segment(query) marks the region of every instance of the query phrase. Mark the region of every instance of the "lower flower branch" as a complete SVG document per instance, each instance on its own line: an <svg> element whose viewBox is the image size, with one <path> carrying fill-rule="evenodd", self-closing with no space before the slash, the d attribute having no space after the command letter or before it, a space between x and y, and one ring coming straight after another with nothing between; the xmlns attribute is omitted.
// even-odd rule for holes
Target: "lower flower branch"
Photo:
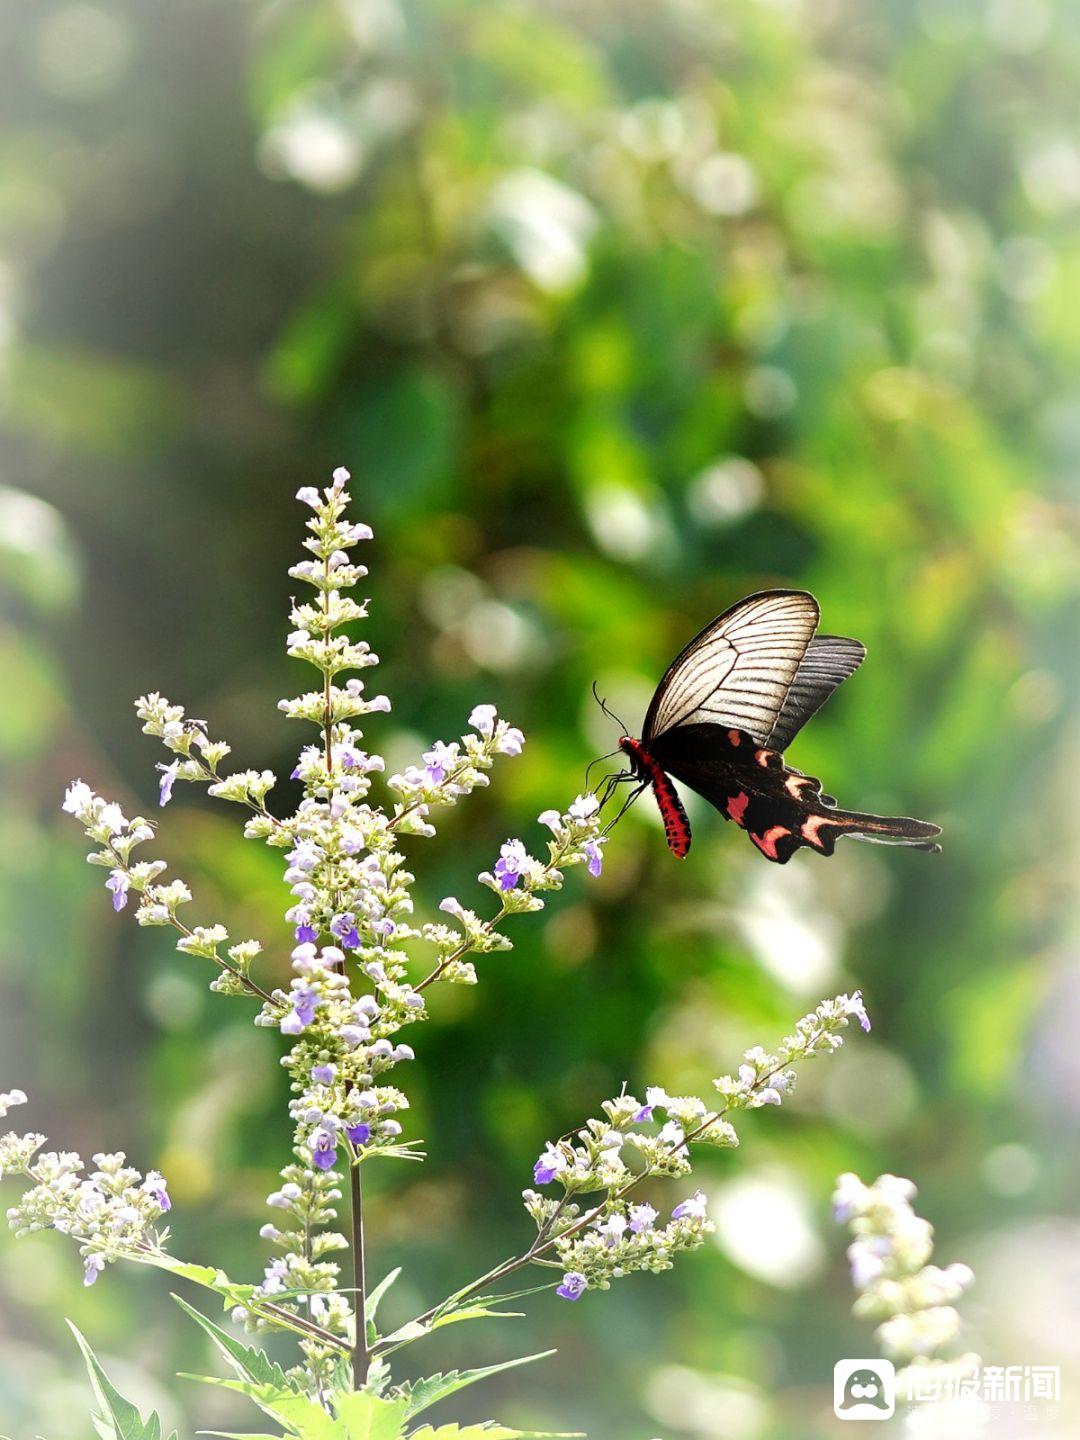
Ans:
<svg viewBox="0 0 1080 1440"><path fill-rule="evenodd" d="M437 1305L415 1317L410 1326L426 1326L450 1306L456 1306L488 1287L531 1264L551 1265L551 1261L544 1258L560 1243L583 1232L613 1206L627 1198L645 1181L663 1174L665 1170L664 1164L654 1163L631 1177L622 1185L608 1191L602 1201L556 1233L555 1228L574 1191L568 1187L550 1215L540 1224L537 1235L527 1250L495 1267ZM757 1073L747 1089L741 1105L728 1104L708 1113L690 1130L665 1145L661 1155L663 1161L669 1161L722 1122L733 1108L738 1108L768 1090L789 1061L783 1059ZM816 1053L830 1032L826 1025L806 1030L803 1036L803 1057ZM397 1347L375 1344L371 1353Z"/></svg>

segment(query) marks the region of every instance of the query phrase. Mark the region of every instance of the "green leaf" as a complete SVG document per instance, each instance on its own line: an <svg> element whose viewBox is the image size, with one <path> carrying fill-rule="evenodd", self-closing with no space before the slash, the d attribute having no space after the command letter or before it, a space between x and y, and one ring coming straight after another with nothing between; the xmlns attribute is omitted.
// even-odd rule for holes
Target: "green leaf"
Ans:
<svg viewBox="0 0 1080 1440"><path fill-rule="evenodd" d="M283 1390L273 1385L260 1385L241 1380L233 1380L185 1373L180 1377L243 1394L284 1427L289 1435L301 1440L347 1440L344 1428L316 1402L293 1390Z"/></svg>
<svg viewBox="0 0 1080 1440"><path fill-rule="evenodd" d="M363 1391L339 1392L331 1397L331 1402L338 1420L344 1422L346 1440L400 1440L404 1433L404 1423L407 1416L407 1405L404 1399L387 1400Z"/></svg>
<svg viewBox="0 0 1080 1440"><path fill-rule="evenodd" d="M426 1425L410 1432L406 1440L585 1440L585 1432L524 1432L503 1426L497 1422L484 1422L461 1427L456 1422L434 1427Z"/></svg>
<svg viewBox="0 0 1080 1440"><path fill-rule="evenodd" d="M99 1410L92 1418L99 1435L105 1440L161 1440L161 1424L159 1416L153 1412L145 1422L136 1407L116 1390L88 1343L74 1324L69 1319L68 1324L81 1350ZM169 1440L177 1440L174 1431Z"/></svg>
<svg viewBox="0 0 1080 1440"><path fill-rule="evenodd" d="M426 1336L447 1325L484 1318L521 1318L524 1312L501 1311L479 1302L436 1315L424 1325L411 1320L380 1342L381 1353L389 1354L392 1350Z"/></svg>
<svg viewBox="0 0 1080 1440"><path fill-rule="evenodd" d="M201 1327L240 1378L257 1384L274 1386L283 1390L297 1389L287 1379L279 1366L260 1349L246 1346L223 1330L174 1293L173 1298L183 1311Z"/></svg>
<svg viewBox="0 0 1080 1440"><path fill-rule="evenodd" d="M220 1269L181 1261L161 1252L147 1254L137 1254L130 1257L138 1262L150 1265L209 1289L222 1297L225 1309L249 1303L257 1288L253 1285L234 1282Z"/></svg>
<svg viewBox="0 0 1080 1440"><path fill-rule="evenodd" d="M366 1296L365 1305L365 1314L368 1336L368 1343L372 1344L379 1338L375 1323L378 1307L383 1296L394 1283L401 1273L401 1267L397 1267L388 1273L380 1283Z"/></svg>
<svg viewBox="0 0 1080 1440"><path fill-rule="evenodd" d="M407 1400L407 1417L411 1418L446 1397L472 1384L501 1372L554 1355L554 1349L484 1367L463 1372L454 1371L421 1379L402 1388Z"/></svg>

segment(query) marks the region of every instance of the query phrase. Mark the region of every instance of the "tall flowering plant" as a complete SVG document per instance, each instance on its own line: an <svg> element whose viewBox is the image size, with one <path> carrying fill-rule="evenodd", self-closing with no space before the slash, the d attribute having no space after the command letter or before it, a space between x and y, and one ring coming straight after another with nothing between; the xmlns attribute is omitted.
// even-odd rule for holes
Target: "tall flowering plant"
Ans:
<svg viewBox="0 0 1080 1440"><path fill-rule="evenodd" d="M235 1375L224 1383L248 1396L288 1435L312 1440L517 1434L504 1429L417 1426L417 1416L467 1384L536 1356L410 1382L393 1377L392 1355L446 1325L499 1313L498 1283L527 1267L554 1274L540 1286L571 1302L631 1271L669 1269L676 1254L699 1246L711 1228L703 1191L688 1192L660 1217L661 1181L684 1183L692 1173L691 1146L735 1146L734 1113L779 1104L793 1086L798 1063L838 1048L850 1017L870 1028L859 992L821 1003L772 1053L753 1047L734 1076L717 1078L714 1102L649 1088L643 1101L625 1091L603 1103L598 1116L544 1146L523 1197L536 1234L520 1252L396 1329L380 1329L378 1306L397 1272L369 1283L362 1180L368 1164L423 1158L407 1133L408 1096L396 1078L416 1057L403 1035L426 1018L427 994L435 985L474 985L480 957L513 948L504 922L540 909L573 865L601 877L605 839L597 797L590 793L538 817L548 837L540 854L511 838L478 880L495 895L486 917L450 895L427 920L414 909L414 876L405 846L435 835L435 814L487 783L495 761L520 755L525 737L489 704L477 704L460 739L437 741L403 772L384 777L381 805L370 798L385 761L367 748L360 722L391 709L386 695L368 693L359 675L378 660L350 628L368 612L350 593L367 572L352 554L373 532L347 518L349 473L339 468L326 488L303 487L296 497L309 511L304 558L288 572L310 592L291 609L288 654L316 670L314 688L279 703L283 715L315 729L289 777L301 787L297 808L283 816L267 804L277 779L271 771L227 770L228 745L158 693L141 696L136 706L144 732L161 742L170 758L160 764L159 805L167 805L179 782L195 784L245 812L244 834L281 852L292 940L289 983L275 985L257 938L234 939L222 923L188 922L193 892L159 860L139 858L157 830L149 817L129 817L79 779L68 788L62 807L82 825L116 911L132 910L138 923L176 931L176 949L213 967L212 991L256 1004L254 1023L280 1035L290 1086L291 1153L267 1202L272 1215L259 1233L271 1250L260 1281L239 1283L219 1269L175 1258L163 1220L171 1206L165 1176L128 1167L124 1154L97 1154L89 1174L76 1153L45 1151L45 1136L12 1132L0 1139L0 1173L27 1183L8 1220L19 1234L51 1227L78 1245L88 1286L116 1259L150 1264L215 1292L247 1331L286 1331L296 1342L295 1364L286 1370L181 1300L182 1308L209 1334ZM132 1440L161 1433L156 1416L144 1421L111 1385L84 1339L78 1337L91 1372L100 1432ZM15 1089L0 1097L0 1115L27 1098Z"/></svg>

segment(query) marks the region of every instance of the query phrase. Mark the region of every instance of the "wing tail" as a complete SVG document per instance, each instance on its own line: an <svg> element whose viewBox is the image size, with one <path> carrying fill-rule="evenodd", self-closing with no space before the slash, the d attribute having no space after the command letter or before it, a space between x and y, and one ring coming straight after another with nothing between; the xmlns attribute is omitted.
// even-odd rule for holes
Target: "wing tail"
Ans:
<svg viewBox="0 0 1080 1440"><path fill-rule="evenodd" d="M822 804L813 806L796 830L799 842L830 856L834 852L836 841L846 835L871 842L906 846L938 854L942 848L936 841L942 830L936 824L910 817L890 817L861 812L838 810Z"/></svg>

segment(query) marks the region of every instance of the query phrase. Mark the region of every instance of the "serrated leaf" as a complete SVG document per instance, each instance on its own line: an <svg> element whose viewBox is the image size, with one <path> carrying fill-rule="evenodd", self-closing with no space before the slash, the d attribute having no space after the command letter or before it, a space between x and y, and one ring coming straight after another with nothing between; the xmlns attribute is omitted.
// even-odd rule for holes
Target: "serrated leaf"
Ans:
<svg viewBox="0 0 1080 1440"><path fill-rule="evenodd" d="M406 1440L585 1440L584 1432L524 1432L504 1427L496 1423L486 1423L461 1427L456 1424L443 1425L435 1428L426 1425L410 1432Z"/></svg>
<svg viewBox="0 0 1080 1440"><path fill-rule="evenodd" d="M182 1373L183 1378L230 1390L248 1397L261 1409L284 1427L290 1436L303 1440L347 1440L343 1426L326 1413L322 1406L295 1391L283 1391L272 1385L260 1385L244 1381Z"/></svg>
<svg viewBox="0 0 1080 1440"><path fill-rule="evenodd" d="M161 1252L154 1252L147 1254L137 1254L129 1257L137 1261L163 1270L211 1290L222 1297L225 1308L247 1304L252 1299L256 1289L255 1285L235 1283L222 1269L181 1261Z"/></svg>
<svg viewBox="0 0 1080 1440"><path fill-rule="evenodd" d="M330 1398L337 1419L344 1423L346 1440L402 1440L407 1412L406 1402L402 1399L388 1400L363 1391L338 1392Z"/></svg>
<svg viewBox="0 0 1080 1440"><path fill-rule="evenodd" d="M105 1440L161 1440L161 1419L153 1412L145 1422L136 1407L116 1390L88 1343L74 1324L69 1319L68 1324L82 1353L96 1401L101 1411L91 1416L97 1432ZM175 1431L169 1440L176 1440Z"/></svg>
<svg viewBox="0 0 1080 1440"><path fill-rule="evenodd" d="M259 1384L275 1386L283 1390L296 1389L287 1379L280 1367L261 1350L246 1346L223 1330L174 1293L173 1298L183 1311L201 1327L240 1378Z"/></svg>
<svg viewBox="0 0 1080 1440"><path fill-rule="evenodd" d="M413 1382L406 1388L407 1417L411 1418L446 1397L472 1384L504 1371L540 1360L554 1354L554 1349L481 1368L438 1374Z"/></svg>

